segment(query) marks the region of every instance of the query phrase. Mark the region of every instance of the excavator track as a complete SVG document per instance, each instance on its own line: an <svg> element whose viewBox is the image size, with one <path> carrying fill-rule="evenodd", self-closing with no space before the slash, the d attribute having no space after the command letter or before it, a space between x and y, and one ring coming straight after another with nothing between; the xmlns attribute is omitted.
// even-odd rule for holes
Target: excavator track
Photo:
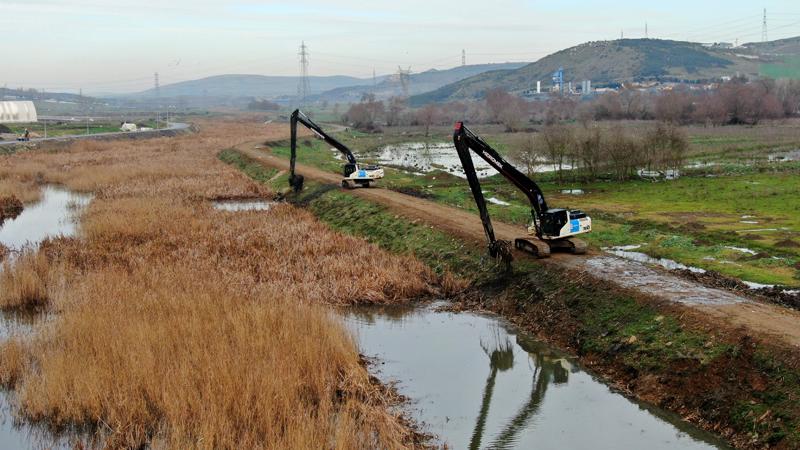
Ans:
<svg viewBox="0 0 800 450"><path fill-rule="evenodd" d="M530 254L538 258L548 258L552 252L549 244L543 241L532 237L530 238L519 238L515 239L515 248Z"/></svg>
<svg viewBox="0 0 800 450"><path fill-rule="evenodd" d="M552 251L560 251L575 254L585 254L587 250L588 246L586 242L580 239L572 237L560 239L550 240L546 241Z"/></svg>

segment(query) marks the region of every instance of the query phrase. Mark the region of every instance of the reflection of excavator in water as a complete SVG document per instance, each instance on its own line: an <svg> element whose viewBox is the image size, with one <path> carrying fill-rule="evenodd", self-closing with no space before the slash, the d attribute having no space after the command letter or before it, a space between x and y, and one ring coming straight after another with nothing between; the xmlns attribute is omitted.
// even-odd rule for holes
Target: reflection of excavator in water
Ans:
<svg viewBox="0 0 800 450"><path fill-rule="evenodd" d="M325 132L298 108L290 116L291 147L289 183L294 191L300 191L303 186L304 176L295 174L295 169L297 145L297 126L298 122L309 129L320 138L341 152L345 157L347 161L343 168L343 178L341 182L342 187L351 188L358 186L369 187L384 176L384 170L378 166L358 164L355 157L349 148Z"/></svg>
<svg viewBox="0 0 800 450"><path fill-rule="evenodd" d="M508 421L502 429L496 434L493 442L486 448L506 448L515 442L519 433L524 430L529 420L537 414L541 406L550 383L560 384L568 382L569 372L569 364L562 358L555 358L543 349L536 349L528 355L536 361L531 392L527 400ZM514 357L513 346L507 339L504 343L498 345L490 352L484 347L490 362L490 374L486 382L480 410L470 442L470 450L480 449L484 434L497 374L512 369L514 365Z"/></svg>
<svg viewBox="0 0 800 450"><path fill-rule="evenodd" d="M532 206L532 220L527 230L531 236L516 238L515 247L541 258L549 256L552 250L564 250L577 254L585 254L587 246L585 242L573 236L591 231L591 219L582 211L576 210L549 208L538 185L502 158L499 153L472 132L461 122L457 122L454 131L454 143L472 192L475 199L489 244L489 251L492 256L510 260L510 251L507 241L496 240L480 184L469 151L472 150L494 168L527 196Z"/></svg>

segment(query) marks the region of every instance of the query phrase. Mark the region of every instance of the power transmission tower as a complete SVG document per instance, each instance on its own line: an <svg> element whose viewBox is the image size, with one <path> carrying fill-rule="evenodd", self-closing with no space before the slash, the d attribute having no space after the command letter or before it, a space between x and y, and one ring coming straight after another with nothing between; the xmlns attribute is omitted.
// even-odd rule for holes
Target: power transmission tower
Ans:
<svg viewBox="0 0 800 450"><path fill-rule="evenodd" d="M410 79L411 71L411 67L405 70L398 66L398 70L397 77L402 89L404 97L408 97Z"/></svg>
<svg viewBox="0 0 800 450"><path fill-rule="evenodd" d="M308 77L308 67L309 63L308 54L308 48L302 40L299 54L300 58L300 65L301 79L298 88L298 95L301 102L301 106L305 105L305 104L310 88Z"/></svg>
<svg viewBox="0 0 800 450"><path fill-rule="evenodd" d="M763 11L762 33L762 42L767 42L768 40L767 16L766 8Z"/></svg>
<svg viewBox="0 0 800 450"><path fill-rule="evenodd" d="M645 26L645 38L648 39L649 37L648 24L646 21Z"/></svg>
<svg viewBox="0 0 800 450"><path fill-rule="evenodd" d="M465 66L466 64L466 54L465 49L462 49L462 66Z"/></svg>

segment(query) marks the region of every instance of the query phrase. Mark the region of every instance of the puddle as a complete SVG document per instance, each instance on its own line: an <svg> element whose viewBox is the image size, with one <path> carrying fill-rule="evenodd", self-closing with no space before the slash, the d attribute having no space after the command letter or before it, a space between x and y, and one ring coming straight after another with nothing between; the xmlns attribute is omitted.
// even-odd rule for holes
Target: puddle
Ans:
<svg viewBox="0 0 800 450"><path fill-rule="evenodd" d="M497 205L506 206L510 206L510 203L500 200L495 197L486 198L488 199L486 200L490 203Z"/></svg>
<svg viewBox="0 0 800 450"><path fill-rule="evenodd" d="M409 171L417 173L426 173L439 169L461 178L465 178L459 157L453 144L444 142L438 143L432 143L417 142L385 146L377 154L368 155L382 165L401 167ZM481 158L471 154L473 163L479 178L483 178L495 175L499 173ZM551 172L557 170L557 166L550 164L543 164L536 167L536 172ZM568 165L562 165L565 171L573 168Z"/></svg>
<svg viewBox="0 0 800 450"><path fill-rule="evenodd" d="M588 272L601 279L612 281L626 288L636 289L674 302L691 305L727 305L748 302L747 298L725 290L702 286L697 283L671 273L663 271L641 262L611 255L586 258L575 258L569 262L571 266Z"/></svg>
<svg viewBox="0 0 800 450"><path fill-rule="evenodd" d="M37 246L40 242L49 237L74 235L76 230L76 222L73 215L91 201L92 196L84 194L78 194L59 187L47 186L42 189L41 201L26 207L18 217L6 220L0 228L0 242L13 250L18 250L26 245Z"/></svg>
<svg viewBox="0 0 800 450"><path fill-rule="evenodd" d="M697 273L705 273L705 270L696 267L688 266L666 258L654 258L644 253L629 251L642 247L639 245L637 246L625 246L606 248L602 248L606 252L622 258L641 263L655 265L671 270L688 270Z"/></svg>
<svg viewBox="0 0 800 450"><path fill-rule="evenodd" d="M561 190L562 195L563 194L574 195L584 195L585 192L581 189L569 189L565 190Z"/></svg>
<svg viewBox="0 0 800 450"><path fill-rule="evenodd" d="M800 161L800 149L796 149L789 152L777 154L768 155L768 160L771 162L787 162Z"/></svg>
<svg viewBox="0 0 800 450"><path fill-rule="evenodd" d="M647 408L616 393L555 350L521 333L495 317L468 313L436 312L433 306L418 309L365 307L349 310L345 316L346 323L356 333L362 353L379 359L374 371L385 382L396 381L399 392L411 399L410 410L427 431L433 433L451 448L620 449L624 448L685 449L727 448L713 437L681 421L674 415L655 409Z"/></svg>
<svg viewBox="0 0 800 450"><path fill-rule="evenodd" d="M758 221L748 220L741 220L740 223L747 224L759 224L759 222Z"/></svg>
<svg viewBox="0 0 800 450"><path fill-rule="evenodd" d="M758 252L751 249L732 246L725 246L724 248L732 250L750 255L754 255L758 254Z"/></svg>
<svg viewBox="0 0 800 450"><path fill-rule="evenodd" d="M248 200L228 200L216 201L212 203L213 207L218 210L231 212L246 211L265 211L270 209L275 202L257 199L250 199Z"/></svg>

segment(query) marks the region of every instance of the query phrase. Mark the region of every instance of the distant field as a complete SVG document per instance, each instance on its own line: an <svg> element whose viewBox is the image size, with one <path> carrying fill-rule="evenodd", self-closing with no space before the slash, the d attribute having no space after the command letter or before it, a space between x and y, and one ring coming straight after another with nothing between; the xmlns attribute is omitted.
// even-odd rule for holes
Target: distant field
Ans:
<svg viewBox="0 0 800 450"><path fill-rule="evenodd" d="M787 57L783 63L769 64L760 65L760 75L776 79L788 78L789 79L800 79L800 57Z"/></svg>

